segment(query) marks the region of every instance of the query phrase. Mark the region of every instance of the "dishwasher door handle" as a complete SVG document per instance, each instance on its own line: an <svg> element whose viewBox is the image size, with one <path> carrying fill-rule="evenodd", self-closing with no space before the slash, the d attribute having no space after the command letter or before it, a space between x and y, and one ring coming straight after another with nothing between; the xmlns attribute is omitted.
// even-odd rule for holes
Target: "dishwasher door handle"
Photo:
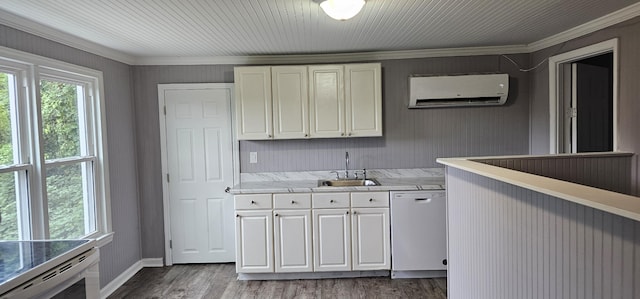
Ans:
<svg viewBox="0 0 640 299"><path fill-rule="evenodd" d="M422 201L429 202L433 199L429 198L415 198L415 201Z"/></svg>

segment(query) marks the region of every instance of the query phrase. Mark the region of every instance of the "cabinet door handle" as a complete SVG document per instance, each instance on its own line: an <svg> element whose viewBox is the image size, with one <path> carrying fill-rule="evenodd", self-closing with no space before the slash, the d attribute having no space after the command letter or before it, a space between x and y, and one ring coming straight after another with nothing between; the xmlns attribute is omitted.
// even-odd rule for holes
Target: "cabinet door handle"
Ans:
<svg viewBox="0 0 640 299"><path fill-rule="evenodd" d="M349 211L347 211L346 214L349 214Z"/></svg>
<svg viewBox="0 0 640 299"><path fill-rule="evenodd" d="M272 138L272 134L271 136L269 133L268 138Z"/></svg>
<svg viewBox="0 0 640 299"><path fill-rule="evenodd" d="M240 217L240 215L236 214L236 217Z"/></svg>
<svg viewBox="0 0 640 299"><path fill-rule="evenodd" d="M348 133L348 136L352 136L352 133Z"/></svg>
<svg viewBox="0 0 640 299"><path fill-rule="evenodd" d="M345 134L343 133L341 133L341 136L345 136Z"/></svg>
<svg viewBox="0 0 640 299"><path fill-rule="evenodd" d="M280 214L275 214L276 217L280 216L278 215Z"/></svg>
<svg viewBox="0 0 640 299"><path fill-rule="evenodd" d="M305 134L304 137L309 137L309 135L307 134Z"/></svg>
<svg viewBox="0 0 640 299"><path fill-rule="evenodd" d="M354 215L358 212L355 211L354 210L352 214L354 214Z"/></svg>

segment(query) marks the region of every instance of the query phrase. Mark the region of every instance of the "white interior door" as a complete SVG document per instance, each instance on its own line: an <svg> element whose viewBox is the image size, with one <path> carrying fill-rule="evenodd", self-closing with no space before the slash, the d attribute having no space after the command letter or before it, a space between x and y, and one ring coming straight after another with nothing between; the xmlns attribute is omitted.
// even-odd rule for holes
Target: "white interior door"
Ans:
<svg viewBox="0 0 640 299"><path fill-rule="evenodd" d="M170 225L169 251L167 264L178 263L210 263L235 261L233 206L232 196L224 191L226 187L233 185L233 145L231 119L231 88L212 88L210 84L205 84L201 87L193 84L182 86L173 84L166 88L159 87L159 96L166 108L165 120L166 152L166 192L168 213Z"/></svg>

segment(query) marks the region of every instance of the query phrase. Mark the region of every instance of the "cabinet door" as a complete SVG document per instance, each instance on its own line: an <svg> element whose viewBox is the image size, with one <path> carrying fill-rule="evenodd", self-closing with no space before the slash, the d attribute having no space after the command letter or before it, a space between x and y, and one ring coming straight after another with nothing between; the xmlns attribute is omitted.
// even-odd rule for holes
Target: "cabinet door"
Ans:
<svg viewBox="0 0 640 299"><path fill-rule="evenodd" d="M352 210L352 234L353 270L387 270L391 268L389 208L359 208Z"/></svg>
<svg viewBox="0 0 640 299"><path fill-rule="evenodd" d="M308 75L306 66L276 66L271 68L272 74L272 83L274 130L274 138L278 139L309 138L309 116Z"/></svg>
<svg viewBox="0 0 640 299"><path fill-rule="evenodd" d="M317 138L341 137L345 135L344 88L343 69L343 65L308 65L309 77L310 127L310 136Z"/></svg>
<svg viewBox="0 0 640 299"><path fill-rule="evenodd" d="M348 209L320 209L318 210L313 210L313 242L314 272L327 271L351 271L351 238L350 213Z"/></svg>
<svg viewBox="0 0 640 299"><path fill-rule="evenodd" d="M272 210L261 210L259 211L236 211L236 272L241 273L268 273L274 271L273 256L272 247L273 249L273 229Z"/></svg>
<svg viewBox="0 0 640 299"><path fill-rule="evenodd" d="M348 136L356 137L367 136L382 136L382 106L381 83L381 66L378 62L368 64L351 64L345 65L345 74L346 132Z"/></svg>
<svg viewBox="0 0 640 299"><path fill-rule="evenodd" d="M273 134L272 123L272 104L271 81L271 71L269 66L262 66L260 67L238 67L234 68L234 77L236 112L237 136L239 140L250 140L271 139Z"/></svg>
<svg viewBox="0 0 640 299"><path fill-rule="evenodd" d="M276 210L274 213L274 236L275 272L311 272L313 268L311 250L312 243L311 214L311 210Z"/></svg>

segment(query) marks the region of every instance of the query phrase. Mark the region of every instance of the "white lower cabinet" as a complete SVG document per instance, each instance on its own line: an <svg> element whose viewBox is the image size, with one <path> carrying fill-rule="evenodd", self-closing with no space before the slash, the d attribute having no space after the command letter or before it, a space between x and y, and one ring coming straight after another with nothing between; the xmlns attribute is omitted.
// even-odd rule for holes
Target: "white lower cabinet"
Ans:
<svg viewBox="0 0 640 299"><path fill-rule="evenodd" d="M391 261L390 256L389 213L389 208L354 208L352 212L352 248L353 270L369 270L390 269Z"/></svg>
<svg viewBox="0 0 640 299"><path fill-rule="evenodd" d="M249 211L236 211L236 271L239 273L265 273L274 271L273 256L273 223L271 210Z"/></svg>
<svg viewBox="0 0 640 299"><path fill-rule="evenodd" d="M274 240L275 272L309 272L313 271L312 255L312 228L310 194L273 194L274 206Z"/></svg>
<svg viewBox="0 0 640 299"><path fill-rule="evenodd" d="M236 210L236 269L238 273L256 273L315 272L365 270L390 270L390 259L389 192L342 192L340 193L319 193L257 194L235 196Z"/></svg>
<svg viewBox="0 0 640 299"><path fill-rule="evenodd" d="M325 271L349 271L352 269L351 264L351 234L349 209L320 209L313 210L314 250L314 269L316 272Z"/></svg>

